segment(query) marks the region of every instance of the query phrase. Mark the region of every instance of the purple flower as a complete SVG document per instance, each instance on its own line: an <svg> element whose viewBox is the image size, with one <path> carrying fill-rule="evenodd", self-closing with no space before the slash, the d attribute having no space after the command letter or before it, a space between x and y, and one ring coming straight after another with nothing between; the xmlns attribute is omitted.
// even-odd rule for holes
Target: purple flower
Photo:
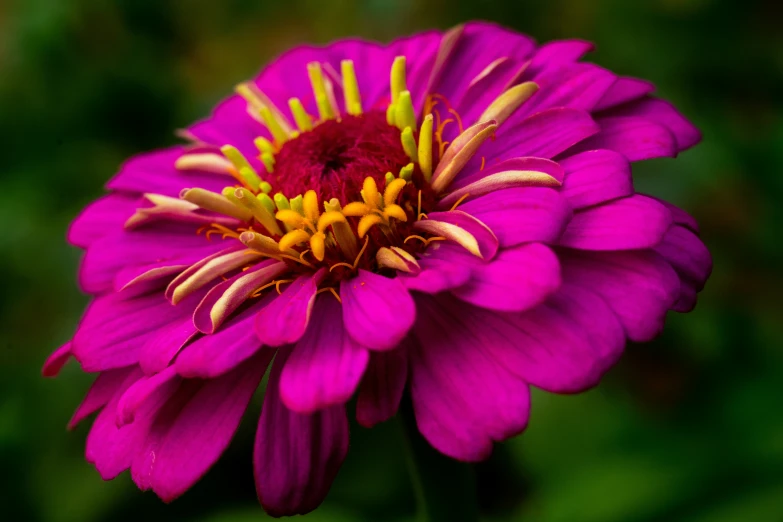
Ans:
<svg viewBox="0 0 783 522"><path fill-rule="evenodd" d="M593 47L583 41L558 41L539 46L527 37L487 23L469 23L444 33L428 32L383 45L359 40L340 41L324 48L299 47L283 55L217 107L212 116L184 131L188 144L131 158L108 184L109 194L88 207L72 224L68 240L86 251L80 270L80 286L94 297L74 337L48 360L43 373L53 376L71 355L97 378L70 425L98 411L87 440L86 457L106 480L129 468L135 483L169 501L182 494L208 470L227 446L267 368L272 367L258 427L253 458L258 496L272 515L309 512L322 501L348 450L347 400L357 393L357 421L367 427L394 417L407 384L420 433L440 452L465 462L487 458L494 443L522 432L528 423L531 385L555 393L574 393L594 386L619 357L627 340L646 342L661 332L667 310L691 311L712 265L693 218L671 204L634 192L630 162L675 155L699 142L700 133L668 103L652 96L653 85L578 60Z"/></svg>

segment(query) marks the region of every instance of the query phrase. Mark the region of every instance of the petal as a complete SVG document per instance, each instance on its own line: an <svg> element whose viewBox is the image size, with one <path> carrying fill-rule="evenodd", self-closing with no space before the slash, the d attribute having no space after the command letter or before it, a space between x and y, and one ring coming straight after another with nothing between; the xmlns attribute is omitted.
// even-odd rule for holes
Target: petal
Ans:
<svg viewBox="0 0 783 522"><path fill-rule="evenodd" d="M479 220L468 213L458 210L443 212L433 212L428 215L428 219L417 221L414 225L414 229L421 230L433 235L443 237L460 245L472 254L486 260L492 259L498 250L499 245L497 237L493 234L492 230Z"/></svg>
<svg viewBox="0 0 783 522"><path fill-rule="evenodd" d="M491 229L502 247L510 247L526 242L537 241L551 243L557 242L565 229L572 215L572 211L565 198L554 189L535 187L500 190L463 203L460 207L462 211L475 217Z"/></svg>
<svg viewBox="0 0 783 522"><path fill-rule="evenodd" d="M139 364L143 371L148 375L162 371L168 366L184 345L198 333L191 317L187 316L182 320L174 321L161 327L143 343L139 353Z"/></svg>
<svg viewBox="0 0 783 522"><path fill-rule="evenodd" d="M389 278L360 269L357 276L352 279L344 279L340 286L340 296L342 300L343 316L346 331L355 341L371 350L386 350L395 348L405 336L415 320L416 313L414 301L399 278Z"/></svg>
<svg viewBox="0 0 783 522"><path fill-rule="evenodd" d="M593 109L598 111L614 107L628 102L633 101L653 92L655 88L654 84L645 80L628 77L619 77L613 85L608 89L599 102Z"/></svg>
<svg viewBox="0 0 783 522"><path fill-rule="evenodd" d="M312 312L318 287L326 274L326 269L321 269L314 274L306 274L299 277L286 288L281 295L276 298L258 313L255 322L255 332L262 343L271 346L280 346L298 341L306 331Z"/></svg>
<svg viewBox="0 0 783 522"><path fill-rule="evenodd" d="M287 265L282 262L271 260L261 262L217 285L209 291L194 312L193 323L202 333L209 334L214 333L225 320L252 296L257 289L269 283L288 270Z"/></svg>
<svg viewBox="0 0 783 522"><path fill-rule="evenodd" d="M632 195L634 193L630 162L619 153L608 150L591 150L563 159L560 163L565 171L565 177L560 193L566 197L570 206L574 209L578 209L606 202L615 199Z"/></svg>
<svg viewBox="0 0 783 522"><path fill-rule="evenodd" d="M202 336L187 346L177 357L175 364L177 372L181 376L189 378L213 378L224 374L241 364L260 350L270 358L275 354L273 349L262 349L262 345L253 328L255 317L261 307L266 306L278 295L274 292L262 298L259 303L252 306L230 319L219 329L215 333Z"/></svg>
<svg viewBox="0 0 783 522"><path fill-rule="evenodd" d="M68 424L68 430L74 429L83 419L102 408L122 389L124 383L132 374L136 374L137 368L131 366L102 372L98 375L84 399L74 413Z"/></svg>
<svg viewBox="0 0 783 522"><path fill-rule="evenodd" d="M596 149L609 149L621 153L630 161L638 161L661 157L675 157L677 153L677 144L674 136L670 130L663 125L641 117L602 117L596 117L601 131L573 148L570 153Z"/></svg>
<svg viewBox="0 0 783 522"><path fill-rule="evenodd" d="M707 248L697 235L690 230L682 226L675 225L670 228L663 240L655 249L675 270L680 278L680 296L673 309L679 312L686 312L692 310L696 303L696 294L703 289L704 285L712 270L712 258Z"/></svg>
<svg viewBox="0 0 783 522"><path fill-rule="evenodd" d="M522 311L538 305L560 286L560 269L557 257L549 248L540 243L531 243L517 247L501 250L495 258L480 269L476 270L468 283L451 291L455 296L462 300L484 308L501 311Z"/></svg>
<svg viewBox="0 0 783 522"><path fill-rule="evenodd" d="M560 245L586 250L620 250L650 248L658 244L663 238L671 223L670 213L664 206L652 199L644 196L635 195L576 212L560 239Z"/></svg>
<svg viewBox="0 0 783 522"><path fill-rule="evenodd" d="M593 109L616 80L617 76L605 69L589 63L579 63L544 71L536 77L536 82L541 89L520 109L519 116L532 114L554 107L566 107L588 111Z"/></svg>
<svg viewBox="0 0 783 522"><path fill-rule="evenodd" d="M107 183L108 189L137 193L151 193L160 194L177 198L183 189L191 187L198 187L217 192L231 182L231 178L227 176L195 170L181 171L175 168L175 162L186 150L182 145L135 156L122 165L118 174ZM222 145L228 142L218 144Z"/></svg>
<svg viewBox="0 0 783 522"><path fill-rule="evenodd" d="M131 471L134 481L143 489L151 488L161 499L168 502L181 495L203 476L228 446L250 401L268 366L269 359L260 354L236 369L220 377L203 381L184 381L176 393L155 418L143 447L134 460Z"/></svg>
<svg viewBox="0 0 783 522"><path fill-rule="evenodd" d="M606 116L617 116L640 117L664 126L674 135L678 151L682 151L695 145L701 141L701 132L689 121L670 103L664 100L648 96L642 99L629 103L606 112Z"/></svg>
<svg viewBox="0 0 783 522"><path fill-rule="evenodd" d="M464 461L478 461L489 457L493 442L506 439L523 431L527 424L530 402L529 386L522 380L512 375L492 358L486 349L482 349L482 341L475 330L466 326L462 311L471 307L448 297L433 298L419 295L416 302L422 313L413 330L419 344L411 352L411 392L417 424L420 432L436 449L453 458Z"/></svg>
<svg viewBox="0 0 783 522"><path fill-rule="evenodd" d="M69 243L82 248L86 248L99 239L111 233L122 229L126 220L133 215L141 200L138 195L111 194L102 197L89 205L76 217L69 227L67 237Z"/></svg>
<svg viewBox="0 0 783 522"><path fill-rule="evenodd" d="M343 325L341 305L331 295L323 295L317 302L313 311L313 317L303 337L297 342L283 369L280 381L280 396L285 406L295 412L308 413L334 405L344 404L351 396L357 387L369 360L369 352L348 335Z"/></svg>
<svg viewBox="0 0 783 522"><path fill-rule="evenodd" d="M72 355L71 342L69 341L61 346L50 355L45 362L42 369L42 375L45 377L54 377L58 375L62 368L68 361Z"/></svg>
<svg viewBox="0 0 783 522"><path fill-rule="evenodd" d="M594 46L591 42L573 39L571 40L560 40L548 42L538 47L530 63L526 68L522 77L523 80L530 80L535 79L544 71L551 69L559 69L566 65L576 62L587 53L594 50Z"/></svg>
<svg viewBox="0 0 783 522"><path fill-rule="evenodd" d="M601 296L609 305L622 324L628 337L634 342L646 342L658 335L663 328L666 311L673 305L677 298L680 287L679 280L675 272L664 259L654 252L647 250L642 251L604 252L569 251L560 253L563 282L588 290Z"/></svg>
<svg viewBox="0 0 783 522"><path fill-rule="evenodd" d="M469 253L461 245L433 242L418 261L421 271L412 275L398 273L398 277L405 287L412 290L433 294L461 286L469 280L474 268L483 265L483 261Z"/></svg>
<svg viewBox="0 0 783 522"><path fill-rule="evenodd" d="M286 356L282 352L273 365L259 421L254 450L254 471L258 496L267 514L275 517L307 513L318 507L325 497L348 452L349 428L344 406L333 406L309 415L296 413L286 408L279 398L279 380Z"/></svg>
<svg viewBox="0 0 783 522"><path fill-rule="evenodd" d="M408 349L407 344L404 340L402 345L397 349L385 352L374 352L371 356L370 361L361 384L356 405L356 416L359 424L368 428L392 418L397 412L405 387L407 376Z"/></svg>
<svg viewBox="0 0 783 522"><path fill-rule="evenodd" d="M173 367L167 367L161 372L157 374L149 376L145 376L138 380L120 395L116 408L116 421L118 428L133 422L135 418L136 413L145 402L153 396L161 393L166 396L170 396L176 391L179 386L181 381L178 377Z"/></svg>

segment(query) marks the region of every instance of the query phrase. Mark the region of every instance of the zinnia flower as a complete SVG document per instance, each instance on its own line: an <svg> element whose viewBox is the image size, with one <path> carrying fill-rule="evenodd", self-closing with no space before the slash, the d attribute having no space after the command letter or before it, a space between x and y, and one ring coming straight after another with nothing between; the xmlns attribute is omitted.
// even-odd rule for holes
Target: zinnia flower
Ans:
<svg viewBox="0 0 783 522"><path fill-rule="evenodd" d="M653 85L578 60L593 47L582 41L558 41L538 46L530 38L488 23L469 23L446 32L427 32L384 45L352 38L324 47L299 47L284 54L218 106L211 117L183 131L187 144L131 158L108 184L109 194L89 206L70 227L69 241L86 250L78 277L83 290L94 296L74 336L48 360L43 373L53 376L71 355L97 378L70 424L98 412L87 439L86 457L106 480L128 469L137 485L169 501L182 494L202 476L226 448L266 370L271 369L257 431L253 459L258 496L272 515L309 512L322 502L348 450L347 401L356 394L357 422L368 427L393 417L407 388L421 434L440 452L466 462L487 458L494 443L521 433L528 423L531 385L555 393L574 393L594 386L619 357L627 341L649 341L661 331L667 310L690 311L710 271L711 260L692 217L671 204L634 192L630 162L675 155L699 142L700 133L668 103L652 96Z"/></svg>

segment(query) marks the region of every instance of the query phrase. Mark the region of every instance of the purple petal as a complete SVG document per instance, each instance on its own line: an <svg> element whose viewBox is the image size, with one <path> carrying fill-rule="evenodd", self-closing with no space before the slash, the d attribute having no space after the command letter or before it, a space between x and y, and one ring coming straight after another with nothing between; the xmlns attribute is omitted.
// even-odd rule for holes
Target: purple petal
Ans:
<svg viewBox="0 0 783 522"><path fill-rule="evenodd" d="M82 248L86 248L99 239L111 233L121 230L126 220L133 215L140 202L139 196L132 196L121 194L110 194L100 198L85 208L74 220L69 227L67 237L69 243Z"/></svg>
<svg viewBox="0 0 783 522"><path fill-rule="evenodd" d="M398 274L398 277L405 287L412 290L433 294L461 286L469 280L474 269L481 266L485 263L480 259L466 251L463 247L453 244L433 242L418 261L421 271L414 275Z"/></svg>
<svg viewBox="0 0 783 522"><path fill-rule="evenodd" d="M309 415L296 413L286 408L279 398L279 379L286 357L282 351L273 365L259 421L254 450L254 471L258 496L267 514L275 517L307 513L318 507L325 497L347 454L349 438L349 428L344 406L333 406Z"/></svg>
<svg viewBox="0 0 783 522"><path fill-rule="evenodd" d="M648 196L654 199L665 206L670 211L674 223L686 227L698 235L699 233L699 228L697 220L684 210L666 201L652 196Z"/></svg>
<svg viewBox="0 0 783 522"><path fill-rule="evenodd" d="M681 292L679 298L673 309L679 312L686 312L692 310L696 303L696 294L703 289L704 285L712 270L712 258L707 248L697 235L690 230L682 226L675 225L670 228L663 240L655 249L673 267L680 277Z"/></svg>
<svg viewBox="0 0 783 522"><path fill-rule="evenodd" d="M636 342L646 342L658 335L663 327L666 312L676 301L680 289L679 278L669 264L655 252L645 251L604 252L569 251L561 252L559 256L561 262L563 282L586 289L599 295L607 302L623 326L629 338Z"/></svg>
<svg viewBox="0 0 783 522"><path fill-rule="evenodd" d="M662 125L641 117L613 117L596 117L601 129L599 133L582 142L571 150L571 154L583 151L597 149L606 149L613 150L622 154L630 161L638 161L661 157L675 157L677 153L677 146L674 135L668 128Z"/></svg>
<svg viewBox="0 0 783 522"><path fill-rule="evenodd" d="M608 150L594 150L585 152L563 159L560 163L565 170L565 177L560 193L566 197L571 207L577 209L594 205L634 194L630 163L625 157L618 153Z"/></svg>
<svg viewBox="0 0 783 522"><path fill-rule="evenodd" d="M42 370L42 375L45 377L53 377L57 376L63 367L68 361L72 355L71 342L69 341L64 344L51 354L44 363Z"/></svg>
<svg viewBox="0 0 783 522"><path fill-rule="evenodd" d="M538 92L532 96L530 100L521 107L519 115L529 115L547 109L557 107L566 107L588 111L593 109L616 80L617 76L605 69L589 63L579 63L560 68L546 70L536 77L536 82L540 88Z"/></svg>
<svg viewBox="0 0 783 522"><path fill-rule="evenodd" d="M151 489L162 499L167 502L181 495L203 476L228 446L251 399L266 370L269 360L260 354L236 369L220 377L203 381L185 381L168 403L158 414L150 428L143 447L133 461L132 476L141 489Z"/></svg>
<svg viewBox="0 0 783 522"><path fill-rule="evenodd" d="M621 250L649 248L659 244L671 223L670 213L665 207L656 201L644 196L634 195L598 206L576 212L560 239L560 245L586 250Z"/></svg>
<svg viewBox="0 0 783 522"><path fill-rule="evenodd" d="M498 240L490 228L475 217L460 210L443 212L433 212L428 215L428 219L417 221L414 225L414 229L421 230L436 236L441 236L460 245L473 254L485 260L491 260L498 250L499 244Z"/></svg>
<svg viewBox="0 0 783 522"><path fill-rule="evenodd" d="M502 247L509 247L523 243L535 241L550 243L557 242L565 229L572 214L571 209L566 200L559 192L553 189L537 187L526 187L501 190L468 201L459 206L462 211L475 217L492 230Z"/></svg>
<svg viewBox="0 0 783 522"><path fill-rule="evenodd" d="M421 315L413 330L419 344L411 352L411 393L418 427L423 436L439 451L453 458L464 461L478 461L489 457L493 442L503 440L522 432L527 425L530 403L529 389L524 381L511 374L483 348L480 335L484 330L483 324L478 330L467 326L463 311L472 307L448 297L435 298L418 295L417 302Z"/></svg>
<svg viewBox="0 0 783 522"><path fill-rule="evenodd" d="M114 190L141 193L151 193L160 194L172 197L178 197L181 191L186 188L198 187L212 191L218 192L232 181L230 177L212 173L197 171L181 171L175 168L175 162L186 150L183 146L178 146L135 156L122 165L118 174L107 183L108 188ZM217 145L223 145L230 142L224 142Z"/></svg>
<svg viewBox="0 0 783 522"><path fill-rule="evenodd" d="M416 313L414 301L399 278L389 278L360 269L356 278L342 280L340 287L345 328L349 335L360 344L372 350L386 350L395 348L405 336L415 320Z"/></svg>
<svg viewBox="0 0 783 522"><path fill-rule="evenodd" d="M674 136L678 150L683 151L695 145L701 141L701 132L689 121L670 103L664 100L648 96L644 98L610 110L604 113L608 116L627 117L641 117L666 127Z"/></svg>
<svg viewBox="0 0 783 522"><path fill-rule="evenodd" d="M139 355L139 364L143 371L148 375L163 371L171 362L183 346L198 333L190 316L178 321L174 321L163 326L143 343Z"/></svg>
<svg viewBox="0 0 783 522"><path fill-rule="evenodd" d="M299 413L310 413L329 406L343 404L350 398L358 385L369 360L369 352L349 336L343 326L341 305L331 295L323 295L317 302L313 311L313 317L303 337L299 339L285 365L280 380L280 396L287 408Z"/></svg>
<svg viewBox="0 0 783 522"><path fill-rule="evenodd" d="M542 45L538 48L529 65L527 66L521 79L526 80L536 79L542 72L551 69L557 69L569 64L576 62L589 52L594 51L594 46L590 41L575 40L561 40L549 42Z"/></svg>
<svg viewBox="0 0 783 522"><path fill-rule="evenodd" d="M451 191L448 196L441 200L440 205L448 204L446 200L453 199L452 203L458 199L462 195L454 196L455 192L463 190L470 185L482 180L487 177L497 174L507 172L525 172L529 171L542 172L550 176L560 183L562 183L564 176L564 172L561 166L557 163L553 161L541 158L531 157L520 157L503 161L487 167L480 171L460 178L452 184L449 189ZM475 196L475 194L471 191L471 195Z"/></svg>
<svg viewBox="0 0 783 522"><path fill-rule="evenodd" d="M286 288L281 295L277 297L267 306L258 313L255 322L255 332L262 343L271 346L280 346L297 342L306 331L315 301L318 286L327 273L323 268L314 274L306 274L299 277Z"/></svg>
<svg viewBox="0 0 783 522"><path fill-rule="evenodd" d="M408 348L405 343L397 349L385 352L376 352L371 355L370 361L361 384L356 405L356 416L359 424L368 428L392 418L396 413L400 403L405 386L407 375Z"/></svg>
<svg viewBox="0 0 783 522"><path fill-rule="evenodd" d="M85 418L102 408L121 390L125 382L132 374L136 374L138 369L135 367L127 367L103 372L98 375L84 399L74 413L68 424L68 429L72 430Z"/></svg>
<svg viewBox="0 0 783 522"><path fill-rule="evenodd" d="M136 413L142 404L151 397L157 394L162 394L166 396L172 395L177 389L181 381L172 367L168 367L158 374L143 377L137 381L124 392L120 396L116 409L116 423L119 428L134 421Z"/></svg>
<svg viewBox="0 0 783 522"><path fill-rule="evenodd" d="M560 286L560 269L557 257L549 248L540 243L530 243L513 248L501 250L495 258L480 269L476 270L468 283L451 291L455 296L462 300L483 308L501 311L522 311L538 305Z"/></svg>
<svg viewBox="0 0 783 522"><path fill-rule="evenodd" d="M616 81L606 92L599 102L593 109L598 111L614 107L643 97L651 93L656 89L653 83L644 80L628 77L619 77Z"/></svg>
<svg viewBox="0 0 783 522"><path fill-rule="evenodd" d="M274 293L266 296L258 303L250 307L231 319L213 334L205 335L193 342L180 352L175 363L178 374L188 378L212 378L222 375L236 367L260 350L270 359L274 354L274 349L262 349L262 344L256 335L253 327L255 316L261 308L268 305L278 294Z"/></svg>

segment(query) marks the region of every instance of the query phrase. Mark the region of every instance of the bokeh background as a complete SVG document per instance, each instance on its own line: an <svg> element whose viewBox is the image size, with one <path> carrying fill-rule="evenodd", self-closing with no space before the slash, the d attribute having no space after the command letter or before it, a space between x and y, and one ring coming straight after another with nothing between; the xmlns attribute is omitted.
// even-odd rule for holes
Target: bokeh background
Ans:
<svg viewBox="0 0 783 522"><path fill-rule="evenodd" d="M272 57L293 45L357 35L383 40L430 27L445 28L473 17L495 20L544 40L567 37L589 38L599 45L591 59L620 73L649 79L704 131L704 143L675 160L652 161L635 168L638 189L671 200L696 215L715 260L714 274L693 314L670 316L664 336L650 345L634 345L598 388L580 396L535 395L531 426L523 435L498 447L491 460L477 467L480 506L486 521L587 522L783 522L783 172L783 3L758 0L514 0L487 2L444 0L67 0L0 0L0 387L0 518L9 521L81 522L147 520L192 520L200 522L240 522L266 519L255 499L250 458L257 403L227 454L197 486L170 506L136 490L127 475L105 484L82 457L87 424L68 434L64 426L91 381L71 362L57 380L42 380L39 369L47 354L70 336L87 300L74 283L80 253L64 241L67 224L85 204L102 193L102 185L130 154L175 143L172 131L208 113L213 104ZM353 427L351 453L323 508L305 519L311 521L413 521L415 508L397 427L392 423L371 431Z"/></svg>

